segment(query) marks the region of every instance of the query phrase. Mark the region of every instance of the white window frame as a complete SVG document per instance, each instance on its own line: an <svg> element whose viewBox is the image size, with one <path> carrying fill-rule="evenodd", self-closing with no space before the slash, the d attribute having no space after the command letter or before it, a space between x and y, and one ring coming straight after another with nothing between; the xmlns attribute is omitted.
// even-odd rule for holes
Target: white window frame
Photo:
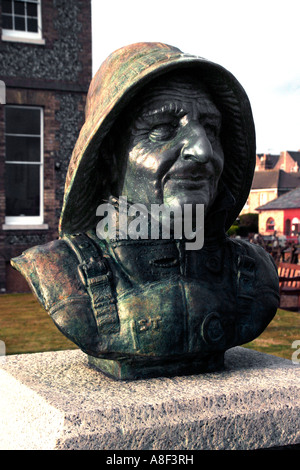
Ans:
<svg viewBox="0 0 300 470"><path fill-rule="evenodd" d="M6 107L14 108L31 109L40 109L40 134L38 137L40 137L40 159L39 163L35 162L29 162L7 161L5 158L5 165L16 164L21 164L40 165L40 212L39 216L5 216L5 226L29 226L27 225L34 226L43 225L44 217L44 203L43 205L44 197L44 134L44 111L42 107L35 106L19 105L6 105ZM15 134L5 133L5 135L21 136L20 134ZM30 135L28 134L21 135L27 137ZM37 137L35 134L34 137Z"/></svg>
<svg viewBox="0 0 300 470"><path fill-rule="evenodd" d="M42 37L42 25L41 4L41 0L33 1L37 4L37 8L38 32L30 32L18 30L10 29L6 29L2 28L2 35L1 39L4 41L25 42L39 44L45 44L45 40ZM31 0L17 0L26 3Z"/></svg>
<svg viewBox="0 0 300 470"><path fill-rule="evenodd" d="M260 206L266 204L267 202L267 194L265 192L261 192L259 196L260 202L259 204Z"/></svg>

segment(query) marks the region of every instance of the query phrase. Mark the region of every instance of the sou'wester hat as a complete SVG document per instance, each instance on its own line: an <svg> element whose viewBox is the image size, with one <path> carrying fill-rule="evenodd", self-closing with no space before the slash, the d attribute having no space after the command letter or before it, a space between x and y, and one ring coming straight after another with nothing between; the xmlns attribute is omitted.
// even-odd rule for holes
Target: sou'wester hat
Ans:
<svg viewBox="0 0 300 470"><path fill-rule="evenodd" d="M177 48L161 43L150 43L144 42L130 45L117 50L105 60L92 80L88 92L85 113L85 120L72 154L66 178L64 198L59 227L60 235L82 232L95 228L98 221L95 210L103 201L103 182L104 177L101 173L101 144L120 113L140 90L153 79L168 72L181 69L190 70L199 77L199 81L205 83L214 101L222 115L222 133L221 138L225 159L222 178L234 197L236 202L234 207L228 212L225 229L229 228L239 214L247 199L251 187L255 166L256 150L254 125L250 103L244 90L235 77L223 67L200 57L183 53Z"/></svg>

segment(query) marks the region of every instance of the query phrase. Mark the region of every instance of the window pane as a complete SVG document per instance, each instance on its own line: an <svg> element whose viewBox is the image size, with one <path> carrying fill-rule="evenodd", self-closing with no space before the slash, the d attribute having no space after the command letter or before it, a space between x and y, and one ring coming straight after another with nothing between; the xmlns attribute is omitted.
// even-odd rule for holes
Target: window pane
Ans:
<svg viewBox="0 0 300 470"><path fill-rule="evenodd" d="M5 120L6 118L6 133L13 134L27 134L40 135L40 109L21 108L17 107L11 107L7 106L6 109Z"/></svg>
<svg viewBox="0 0 300 470"><path fill-rule="evenodd" d="M27 16L32 16L37 17L37 4L28 2L27 5Z"/></svg>
<svg viewBox="0 0 300 470"><path fill-rule="evenodd" d="M24 137L10 136L6 136L6 161L32 162L40 162L40 137Z"/></svg>
<svg viewBox="0 0 300 470"><path fill-rule="evenodd" d="M40 169L39 165L29 165L7 164L6 167L5 179L6 185L6 216L19 216L23 215L28 216L40 216Z"/></svg>
<svg viewBox="0 0 300 470"><path fill-rule="evenodd" d="M2 18L2 28L5 29L13 29L12 18L12 16L4 15L3 13Z"/></svg>
<svg viewBox="0 0 300 470"><path fill-rule="evenodd" d="M38 32L38 26L37 19L27 18L27 31L30 32Z"/></svg>
<svg viewBox="0 0 300 470"><path fill-rule="evenodd" d="M25 3L20 1L15 1L14 4L14 13L18 15L25 15Z"/></svg>
<svg viewBox="0 0 300 470"><path fill-rule="evenodd" d="M25 31L25 18L20 16L15 16L15 30L18 30Z"/></svg>
<svg viewBox="0 0 300 470"><path fill-rule="evenodd" d="M2 12L5 13L12 13L12 0L2 0Z"/></svg>

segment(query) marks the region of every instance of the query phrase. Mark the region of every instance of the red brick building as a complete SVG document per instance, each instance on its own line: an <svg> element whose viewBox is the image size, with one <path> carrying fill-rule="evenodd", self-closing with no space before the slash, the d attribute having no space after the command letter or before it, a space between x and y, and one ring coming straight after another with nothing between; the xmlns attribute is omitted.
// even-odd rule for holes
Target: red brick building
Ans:
<svg viewBox="0 0 300 470"><path fill-rule="evenodd" d="M73 148L84 120L85 99L92 74L91 43L91 7L90 0L1 0L0 7L1 26L0 31L0 80L6 85L6 103L0 105L0 291L5 292L29 290L23 278L10 267L10 259L31 246L44 243L57 237L57 226L63 198L65 176Z"/></svg>
<svg viewBox="0 0 300 470"><path fill-rule="evenodd" d="M273 235L275 230L278 236L285 235L288 237L295 237L297 240L300 233L300 187L299 187L275 199L264 205L257 208L259 215L259 233L263 235Z"/></svg>

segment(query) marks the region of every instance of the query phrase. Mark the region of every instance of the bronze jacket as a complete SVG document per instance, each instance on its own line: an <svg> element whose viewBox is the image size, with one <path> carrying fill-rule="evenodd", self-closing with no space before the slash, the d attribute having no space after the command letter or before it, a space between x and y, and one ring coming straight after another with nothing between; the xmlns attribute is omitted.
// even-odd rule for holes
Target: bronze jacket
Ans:
<svg viewBox="0 0 300 470"><path fill-rule="evenodd" d="M22 273L58 328L85 352L92 356L108 358L119 356L146 356L155 358L178 357L183 356L204 357L250 341L259 335L275 315L279 300L277 270L272 258L260 247L241 240L231 239L225 236L207 241L200 251L185 251L183 241L161 240L117 240L109 243L98 240L93 231L83 234L69 235L47 244L29 249L19 257L12 260L12 265Z"/></svg>

